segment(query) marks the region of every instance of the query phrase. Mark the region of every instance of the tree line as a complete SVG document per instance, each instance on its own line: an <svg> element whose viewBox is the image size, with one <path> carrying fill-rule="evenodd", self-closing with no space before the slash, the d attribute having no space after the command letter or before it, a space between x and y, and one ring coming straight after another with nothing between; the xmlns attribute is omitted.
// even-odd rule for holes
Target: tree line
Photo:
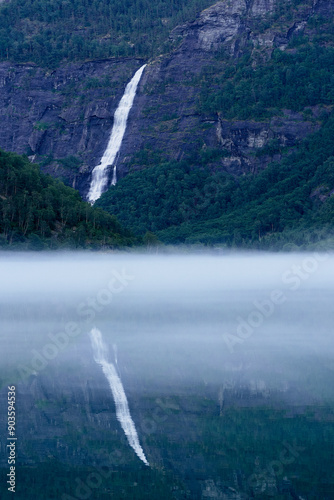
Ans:
<svg viewBox="0 0 334 500"><path fill-rule="evenodd" d="M334 242L334 114L333 111L318 131L302 142L297 150L283 157L281 163L275 162L259 173L237 177L224 172L211 172L208 166L209 153L198 152L198 160L194 161L194 156L180 162L167 162L131 173L121 180L98 200L97 205L116 216L124 226L139 235L152 231L162 242L174 244L184 243L221 244L226 246L281 249L286 245L293 247L308 247L330 238ZM201 164L201 153L204 157ZM215 154L211 152L212 159Z"/></svg>
<svg viewBox="0 0 334 500"><path fill-rule="evenodd" d="M75 248L111 248L133 244L133 239L130 233L122 228L115 216L109 214L82 201L78 192L59 181L40 172L39 167L30 163L27 157L22 156L0 150L0 248L19 248L37 250L50 248L54 249L66 247Z"/></svg>
<svg viewBox="0 0 334 500"><path fill-rule="evenodd" d="M204 8L210 5L211 0L174 0L170 1L158 0L154 2L146 0L12 0L9 4L1 4L0 9L0 59L18 62L33 62L44 67L55 67L62 62L120 56L149 57L168 49L169 45L166 41L170 30L178 24L193 18Z"/></svg>

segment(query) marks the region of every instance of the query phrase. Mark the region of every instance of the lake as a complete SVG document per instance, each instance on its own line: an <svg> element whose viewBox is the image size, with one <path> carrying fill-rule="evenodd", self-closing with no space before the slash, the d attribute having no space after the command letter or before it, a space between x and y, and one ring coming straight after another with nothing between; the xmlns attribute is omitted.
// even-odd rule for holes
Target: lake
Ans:
<svg viewBox="0 0 334 500"><path fill-rule="evenodd" d="M334 423L334 344L333 340L334 300L334 255L322 253L216 253L157 253L2 253L0 257L1 297L1 468L4 477L9 472L7 418L8 386L15 387L15 448L16 498L32 499L185 498L248 499L252 498L303 499L334 499L333 453ZM4 498L11 494L4 488Z"/></svg>

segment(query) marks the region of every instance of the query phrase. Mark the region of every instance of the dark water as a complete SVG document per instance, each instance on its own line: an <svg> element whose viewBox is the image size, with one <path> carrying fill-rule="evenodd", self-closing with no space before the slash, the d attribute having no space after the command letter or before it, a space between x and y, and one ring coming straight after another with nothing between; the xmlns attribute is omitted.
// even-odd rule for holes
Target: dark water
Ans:
<svg viewBox="0 0 334 500"><path fill-rule="evenodd" d="M103 498L279 498L334 499L333 459L334 345L333 340L334 256L323 254L145 255L127 254L77 254L49 255L5 254L0 257L1 291L1 436L2 496L9 499L5 477L8 472L7 427L7 385L16 387L17 442L16 449L16 498L30 499ZM108 348L108 361L113 364L123 385L132 418L150 468L145 466L131 448L116 415L112 391L100 366L95 362L89 333L94 327L99 329Z"/></svg>

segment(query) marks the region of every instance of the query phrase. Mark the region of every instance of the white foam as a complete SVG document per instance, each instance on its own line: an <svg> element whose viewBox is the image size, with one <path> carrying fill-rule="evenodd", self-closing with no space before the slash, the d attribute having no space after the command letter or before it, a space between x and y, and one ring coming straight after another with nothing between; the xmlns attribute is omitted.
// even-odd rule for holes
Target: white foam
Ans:
<svg viewBox="0 0 334 500"><path fill-rule="evenodd" d="M117 173L115 160L120 149L126 128L128 116L132 106L136 94L137 88L146 64L137 71L131 80L127 85L123 96L114 115L114 122L109 141L106 149L99 164L93 169L90 189L87 197L89 202L93 204L102 194L108 187L109 168L113 168L112 185L115 185L117 181Z"/></svg>

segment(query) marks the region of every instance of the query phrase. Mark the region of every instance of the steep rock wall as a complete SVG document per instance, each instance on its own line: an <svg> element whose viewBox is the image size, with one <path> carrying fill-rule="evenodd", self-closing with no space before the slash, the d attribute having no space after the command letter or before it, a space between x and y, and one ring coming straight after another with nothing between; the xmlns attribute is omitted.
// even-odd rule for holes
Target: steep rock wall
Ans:
<svg viewBox="0 0 334 500"><path fill-rule="evenodd" d="M132 154L142 149L158 151L163 158L179 160L195 149L211 147L224 149L224 157L215 167L239 174L264 168L271 160L280 158L280 154L265 154L265 147L273 141L283 148L293 148L302 139L317 129L318 109L313 109L313 117L306 118L300 113L283 110L278 117L256 122L252 120L232 121L218 114L206 116L198 112L199 85L198 76L214 60L218 50L224 52L226 60L238 60L247 50L253 51L253 66L259 58L268 59L276 47L284 51L294 33L306 31L306 22L313 14L332 15L334 3L330 0L308 1L295 11L289 22L273 22L273 16L278 3L274 0L227 0L219 2L202 12L196 20L178 27L172 31L170 39L179 45L171 54L159 58L149 64L142 80L142 91L135 102L133 114L137 119L130 122L124 142L119 170L124 174L137 166Z"/></svg>
<svg viewBox="0 0 334 500"><path fill-rule="evenodd" d="M292 148L303 138L317 128L317 120L306 120L302 114L284 110L281 115L261 122L229 120L219 114L205 115L198 113L199 83L198 79L203 68L215 60L218 51L231 61L239 59L246 51L254 51L253 65L258 57L269 58L275 48L285 49L290 39L295 33L307 30L307 20L314 14L330 17L334 13L333 0L307 0L292 11L294 16L281 22L275 15L279 0L224 0L203 11L196 19L173 30L170 37L175 46L173 50L150 61L139 85L118 160L118 176L125 176L131 169L145 168L145 162L137 160L139 151L155 151L163 159L180 159L201 148L220 148L224 153L222 159L213 168L227 170L238 175L263 168L273 159L279 159L281 153L265 154L265 147L273 141L283 147ZM113 115L127 83L144 61L137 59L112 59L67 65L49 72L33 65L0 63L0 114L2 125L0 132L0 147L7 150L28 154L32 160L40 162L43 170L62 179L79 190L83 196L87 194L91 173L106 147L113 122ZM314 119L319 111L314 108Z"/></svg>
<svg viewBox="0 0 334 500"><path fill-rule="evenodd" d="M113 121L113 115L127 83L135 71L142 64L141 60L122 59L112 60L93 61L80 64L70 64L53 71L47 71L34 65L5 63L0 63L0 119L2 125L0 129L0 147L6 150L28 155L32 160L40 162L44 171L63 179L82 192L86 191L90 173L102 155L108 140Z"/></svg>

